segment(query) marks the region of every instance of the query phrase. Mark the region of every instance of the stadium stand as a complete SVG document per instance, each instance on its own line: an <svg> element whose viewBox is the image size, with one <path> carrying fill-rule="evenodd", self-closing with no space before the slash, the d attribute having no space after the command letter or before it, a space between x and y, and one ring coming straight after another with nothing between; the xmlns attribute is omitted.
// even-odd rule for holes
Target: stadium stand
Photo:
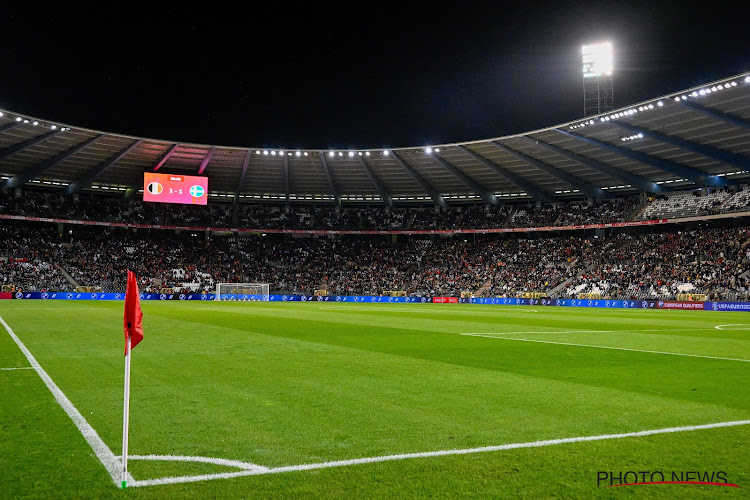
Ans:
<svg viewBox="0 0 750 500"><path fill-rule="evenodd" d="M5 220L0 226L0 264L2 284L16 289L70 291L82 286L101 291L122 292L124 284L119 278L129 268L137 272L143 291L154 292L167 288L177 292L213 291L216 282L258 281L270 283L274 293L312 293L320 288L340 295L379 295L389 290L401 290L413 296L458 296L466 290L476 295L514 297L529 293L558 297L574 297L591 292L609 298L646 299L673 299L680 293L705 293L711 297L734 301L749 298L750 230L746 227L711 228L699 226L687 230L671 225L645 232L619 231L603 237L575 233L539 232L531 236L501 234L446 237L426 236L354 236L291 238L287 235L215 235L202 232L91 226Z"/></svg>
<svg viewBox="0 0 750 500"><path fill-rule="evenodd" d="M292 151L228 147L138 138L59 124L3 110L0 114L0 281L4 289L122 291L122 276L127 267L137 271L143 290L208 291L218 282L267 282L276 293L378 294L395 291L417 295L549 296L568 297L592 294L615 298L673 298L684 292L704 293L713 298L748 299L749 154L750 76L742 74L598 116L511 136L429 147L349 151ZM197 174L212 185L191 186L185 204L142 202L143 173L158 173L168 177ZM631 140L622 129L654 129Z"/></svg>
<svg viewBox="0 0 750 500"><path fill-rule="evenodd" d="M638 219L644 220L666 218L685 218L706 215L712 215L728 211L728 207L722 207L733 195L727 190L722 190L705 193L702 189L690 192L682 192L656 198L651 202Z"/></svg>

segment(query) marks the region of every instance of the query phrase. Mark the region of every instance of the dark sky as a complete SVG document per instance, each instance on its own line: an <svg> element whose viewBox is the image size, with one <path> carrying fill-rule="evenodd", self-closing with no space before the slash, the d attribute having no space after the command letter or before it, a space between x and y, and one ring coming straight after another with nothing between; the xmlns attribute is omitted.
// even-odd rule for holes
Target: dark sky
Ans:
<svg viewBox="0 0 750 500"><path fill-rule="evenodd" d="M17 7L14 1L0 9L1 58L0 108L86 128L167 140L231 146L301 148L369 148L413 146L489 138L536 129L580 118L583 109L580 45L607 39L615 43L615 108L750 70L750 39L747 19L733 3L645 2L595 2L523 3L509 8L504 2L438 4L379 3L310 4L295 6L287 2L247 2L241 10L217 3L183 4L185 8L145 7L121 2L81 8L64 1L43 6Z"/></svg>

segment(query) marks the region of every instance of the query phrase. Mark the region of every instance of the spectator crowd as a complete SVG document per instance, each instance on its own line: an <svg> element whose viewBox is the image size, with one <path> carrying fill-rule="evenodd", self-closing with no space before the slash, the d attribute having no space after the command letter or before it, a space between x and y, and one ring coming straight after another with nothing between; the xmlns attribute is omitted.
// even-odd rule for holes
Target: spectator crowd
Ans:
<svg viewBox="0 0 750 500"><path fill-rule="evenodd" d="M479 296L516 296L531 292L557 297L574 297L587 292L610 298L675 298L678 293L705 293L715 299L746 300L750 289L750 228L743 227L676 229L672 225L644 233L621 232L603 237L538 232L532 237L510 234L474 235L470 238L413 235L387 236L346 235L296 238L289 235L219 235L200 232L77 225L4 220L0 224L0 284L17 289L71 291L81 285L102 291L123 292L127 268L139 275L141 290L155 292L168 288L176 292L213 291L217 282L269 282L272 293L313 293L321 288L334 295L376 295L399 290L411 295L432 295L459 296L463 291Z"/></svg>

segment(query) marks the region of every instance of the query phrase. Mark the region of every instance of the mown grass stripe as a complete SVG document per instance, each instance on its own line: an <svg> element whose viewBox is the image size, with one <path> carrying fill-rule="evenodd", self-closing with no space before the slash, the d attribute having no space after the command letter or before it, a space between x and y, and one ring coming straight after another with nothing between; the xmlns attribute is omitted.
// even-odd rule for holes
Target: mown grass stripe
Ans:
<svg viewBox="0 0 750 500"><path fill-rule="evenodd" d="M534 339L524 339L512 337L507 337L502 334L498 334L498 336L493 336L496 334L485 334L463 333L461 335L507 340L511 340L529 342L570 346L595 348L628 351L656 354L713 359L718 360L746 362L750 362L750 359L721 357L703 355L680 353L630 348L606 346L561 342L550 341Z"/></svg>
<svg viewBox="0 0 750 500"><path fill-rule="evenodd" d="M74 423L112 478L114 484L119 484L121 463L105 443L72 403L55 383L0 315L0 322L14 341L53 395L55 399ZM132 482L133 478L128 473L128 482Z"/></svg>

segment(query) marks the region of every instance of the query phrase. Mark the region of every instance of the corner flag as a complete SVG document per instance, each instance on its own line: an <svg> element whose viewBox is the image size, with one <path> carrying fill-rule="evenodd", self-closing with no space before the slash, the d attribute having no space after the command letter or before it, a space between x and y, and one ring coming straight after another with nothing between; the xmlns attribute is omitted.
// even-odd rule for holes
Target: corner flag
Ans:
<svg viewBox="0 0 750 500"><path fill-rule="evenodd" d="M129 337L131 338L131 349L135 348L138 343L143 339L142 312L140 305L140 296L136 276L132 271L128 270L127 279L127 285L125 298L124 319L124 330L126 342ZM125 350L125 355L127 355L127 344Z"/></svg>
<svg viewBox="0 0 750 500"><path fill-rule="evenodd" d="M122 468L121 484L123 489L127 487L127 480L130 476L127 471L128 443L129 411L131 350L143 339L142 311L140 305L140 296L137 283L137 279L134 273L128 270L124 312L125 356L125 375L124 390L123 423Z"/></svg>

